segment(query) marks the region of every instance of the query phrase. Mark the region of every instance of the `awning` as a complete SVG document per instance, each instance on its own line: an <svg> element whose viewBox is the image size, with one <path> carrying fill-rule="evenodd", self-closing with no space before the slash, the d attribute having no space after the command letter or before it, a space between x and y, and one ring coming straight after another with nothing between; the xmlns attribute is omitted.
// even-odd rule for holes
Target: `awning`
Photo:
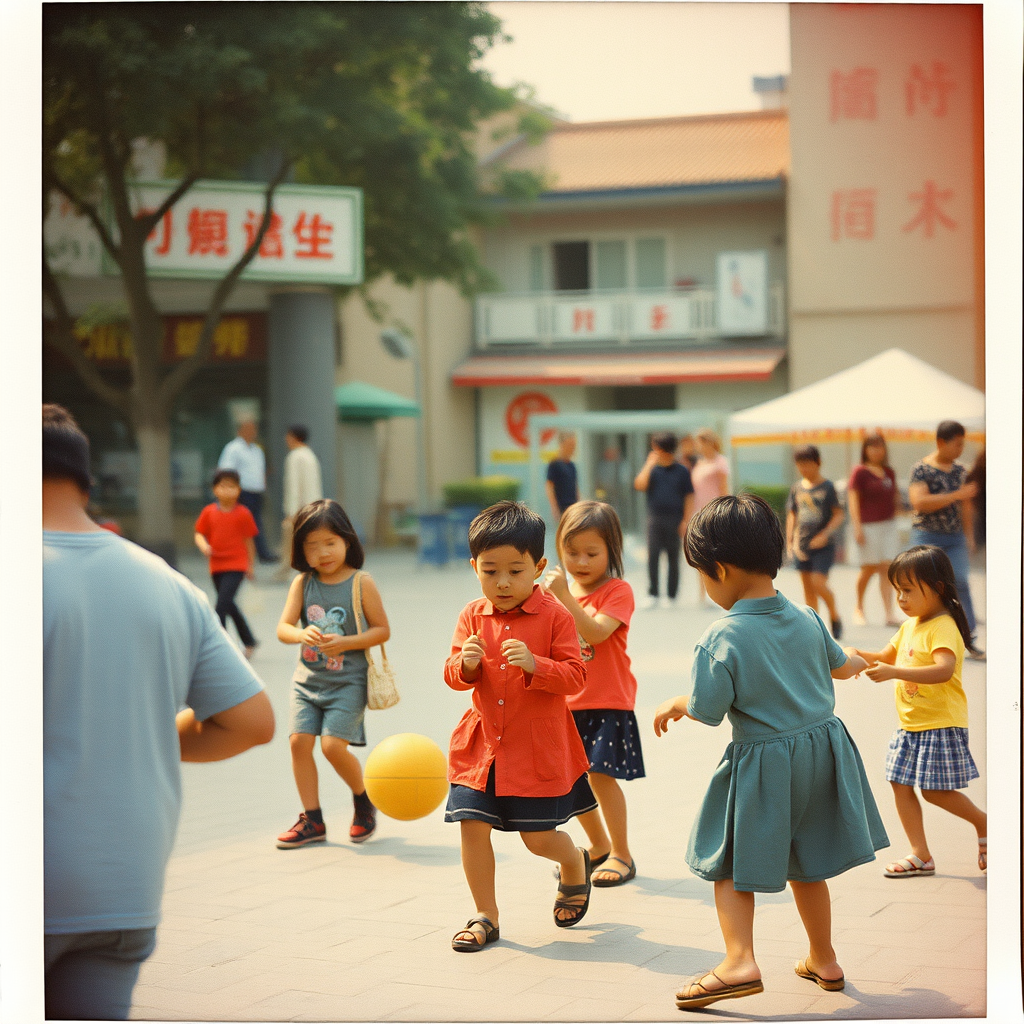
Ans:
<svg viewBox="0 0 1024 1024"><path fill-rule="evenodd" d="M534 384L547 385L648 385L684 382L743 381L763 381L768 379L785 354L785 348L718 348L666 353L641 352L588 354L547 351L543 354L519 355L480 355L469 358L453 371L452 380L456 386L475 387Z"/></svg>
<svg viewBox="0 0 1024 1024"><path fill-rule="evenodd" d="M395 417L414 417L420 415L420 408L416 402L405 397L361 381L350 381L335 388L334 399L340 418L344 421L370 421Z"/></svg>

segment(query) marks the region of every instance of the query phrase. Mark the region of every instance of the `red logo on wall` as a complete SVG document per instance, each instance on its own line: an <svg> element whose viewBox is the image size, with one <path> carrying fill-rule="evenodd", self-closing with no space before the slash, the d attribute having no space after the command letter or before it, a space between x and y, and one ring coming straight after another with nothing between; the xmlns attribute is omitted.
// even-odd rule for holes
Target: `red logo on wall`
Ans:
<svg viewBox="0 0 1024 1024"><path fill-rule="evenodd" d="M525 448L529 447L528 426L528 417L535 413L557 413L557 406L547 395L537 392L523 392L512 399L506 408L505 417L506 428L509 434L520 447ZM542 431L540 438L541 445L547 445L554 437L557 432L553 428Z"/></svg>

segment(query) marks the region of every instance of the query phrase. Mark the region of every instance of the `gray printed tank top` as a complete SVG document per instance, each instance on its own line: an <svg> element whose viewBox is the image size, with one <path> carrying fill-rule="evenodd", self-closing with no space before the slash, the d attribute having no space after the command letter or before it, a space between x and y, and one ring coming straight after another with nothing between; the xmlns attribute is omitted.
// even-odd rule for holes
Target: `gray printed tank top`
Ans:
<svg viewBox="0 0 1024 1024"><path fill-rule="evenodd" d="M355 574L338 584L324 584L313 573L307 573L303 588L303 618L306 623L317 626L323 633L333 633L351 636L358 633L354 617L352 593ZM367 663L365 650L348 650L332 656L324 656L318 648L302 644L300 648L299 661L294 677L295 681L307 683L318 681L332 685L345 684L366 685Z"/></svg>

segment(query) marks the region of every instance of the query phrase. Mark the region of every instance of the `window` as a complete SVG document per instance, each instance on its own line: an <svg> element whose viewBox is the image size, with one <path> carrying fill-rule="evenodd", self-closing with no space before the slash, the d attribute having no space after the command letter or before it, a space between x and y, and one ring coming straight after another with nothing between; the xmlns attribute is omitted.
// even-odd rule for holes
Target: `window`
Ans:
<svg viewBox="0 0 1024 1024"><path fill-rule="evenodd" d="M637 288L664 289L667 283L666 266L666 252L665 239L660 237L636 238L635 247L636 269L635 283Z"/></svg>
<svg viewBox="0 0 1024 1024"><path fill-rule="evenodd" d="M609 240L595 243L595 265L596 289L625 289L627 285L627 270L626 243L622 240Z"/></svg>
<svg viewBox="0 0 1024 1024"><path fill-rule="evenodd" d="M554 287L556 291L577 290L586 290L590 289L589 254L590 245L586 240L577 242L556 242L552 244L552 252L554 268Z"/></svg>
<svg viewBox="0 0 1024 1024"><path fill-rule="evenodd" d="M529 287L532 292L545 291L544 259L544 251L542 245L531 245L529 251Z"/></svg>

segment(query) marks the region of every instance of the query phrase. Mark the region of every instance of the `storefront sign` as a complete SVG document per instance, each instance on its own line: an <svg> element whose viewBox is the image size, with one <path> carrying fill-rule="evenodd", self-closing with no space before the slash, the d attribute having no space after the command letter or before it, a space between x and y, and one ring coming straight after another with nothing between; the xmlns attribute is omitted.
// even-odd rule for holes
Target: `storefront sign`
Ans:
<svg viewBox="0 0 1024 1024"><path fill-rule="evenodd" d="M744 252L720 252L717 258L717 287L718 327L721 334L739 336L754 336L767 334L768 328L767 277L767 254L763 251Z"/></svg>

